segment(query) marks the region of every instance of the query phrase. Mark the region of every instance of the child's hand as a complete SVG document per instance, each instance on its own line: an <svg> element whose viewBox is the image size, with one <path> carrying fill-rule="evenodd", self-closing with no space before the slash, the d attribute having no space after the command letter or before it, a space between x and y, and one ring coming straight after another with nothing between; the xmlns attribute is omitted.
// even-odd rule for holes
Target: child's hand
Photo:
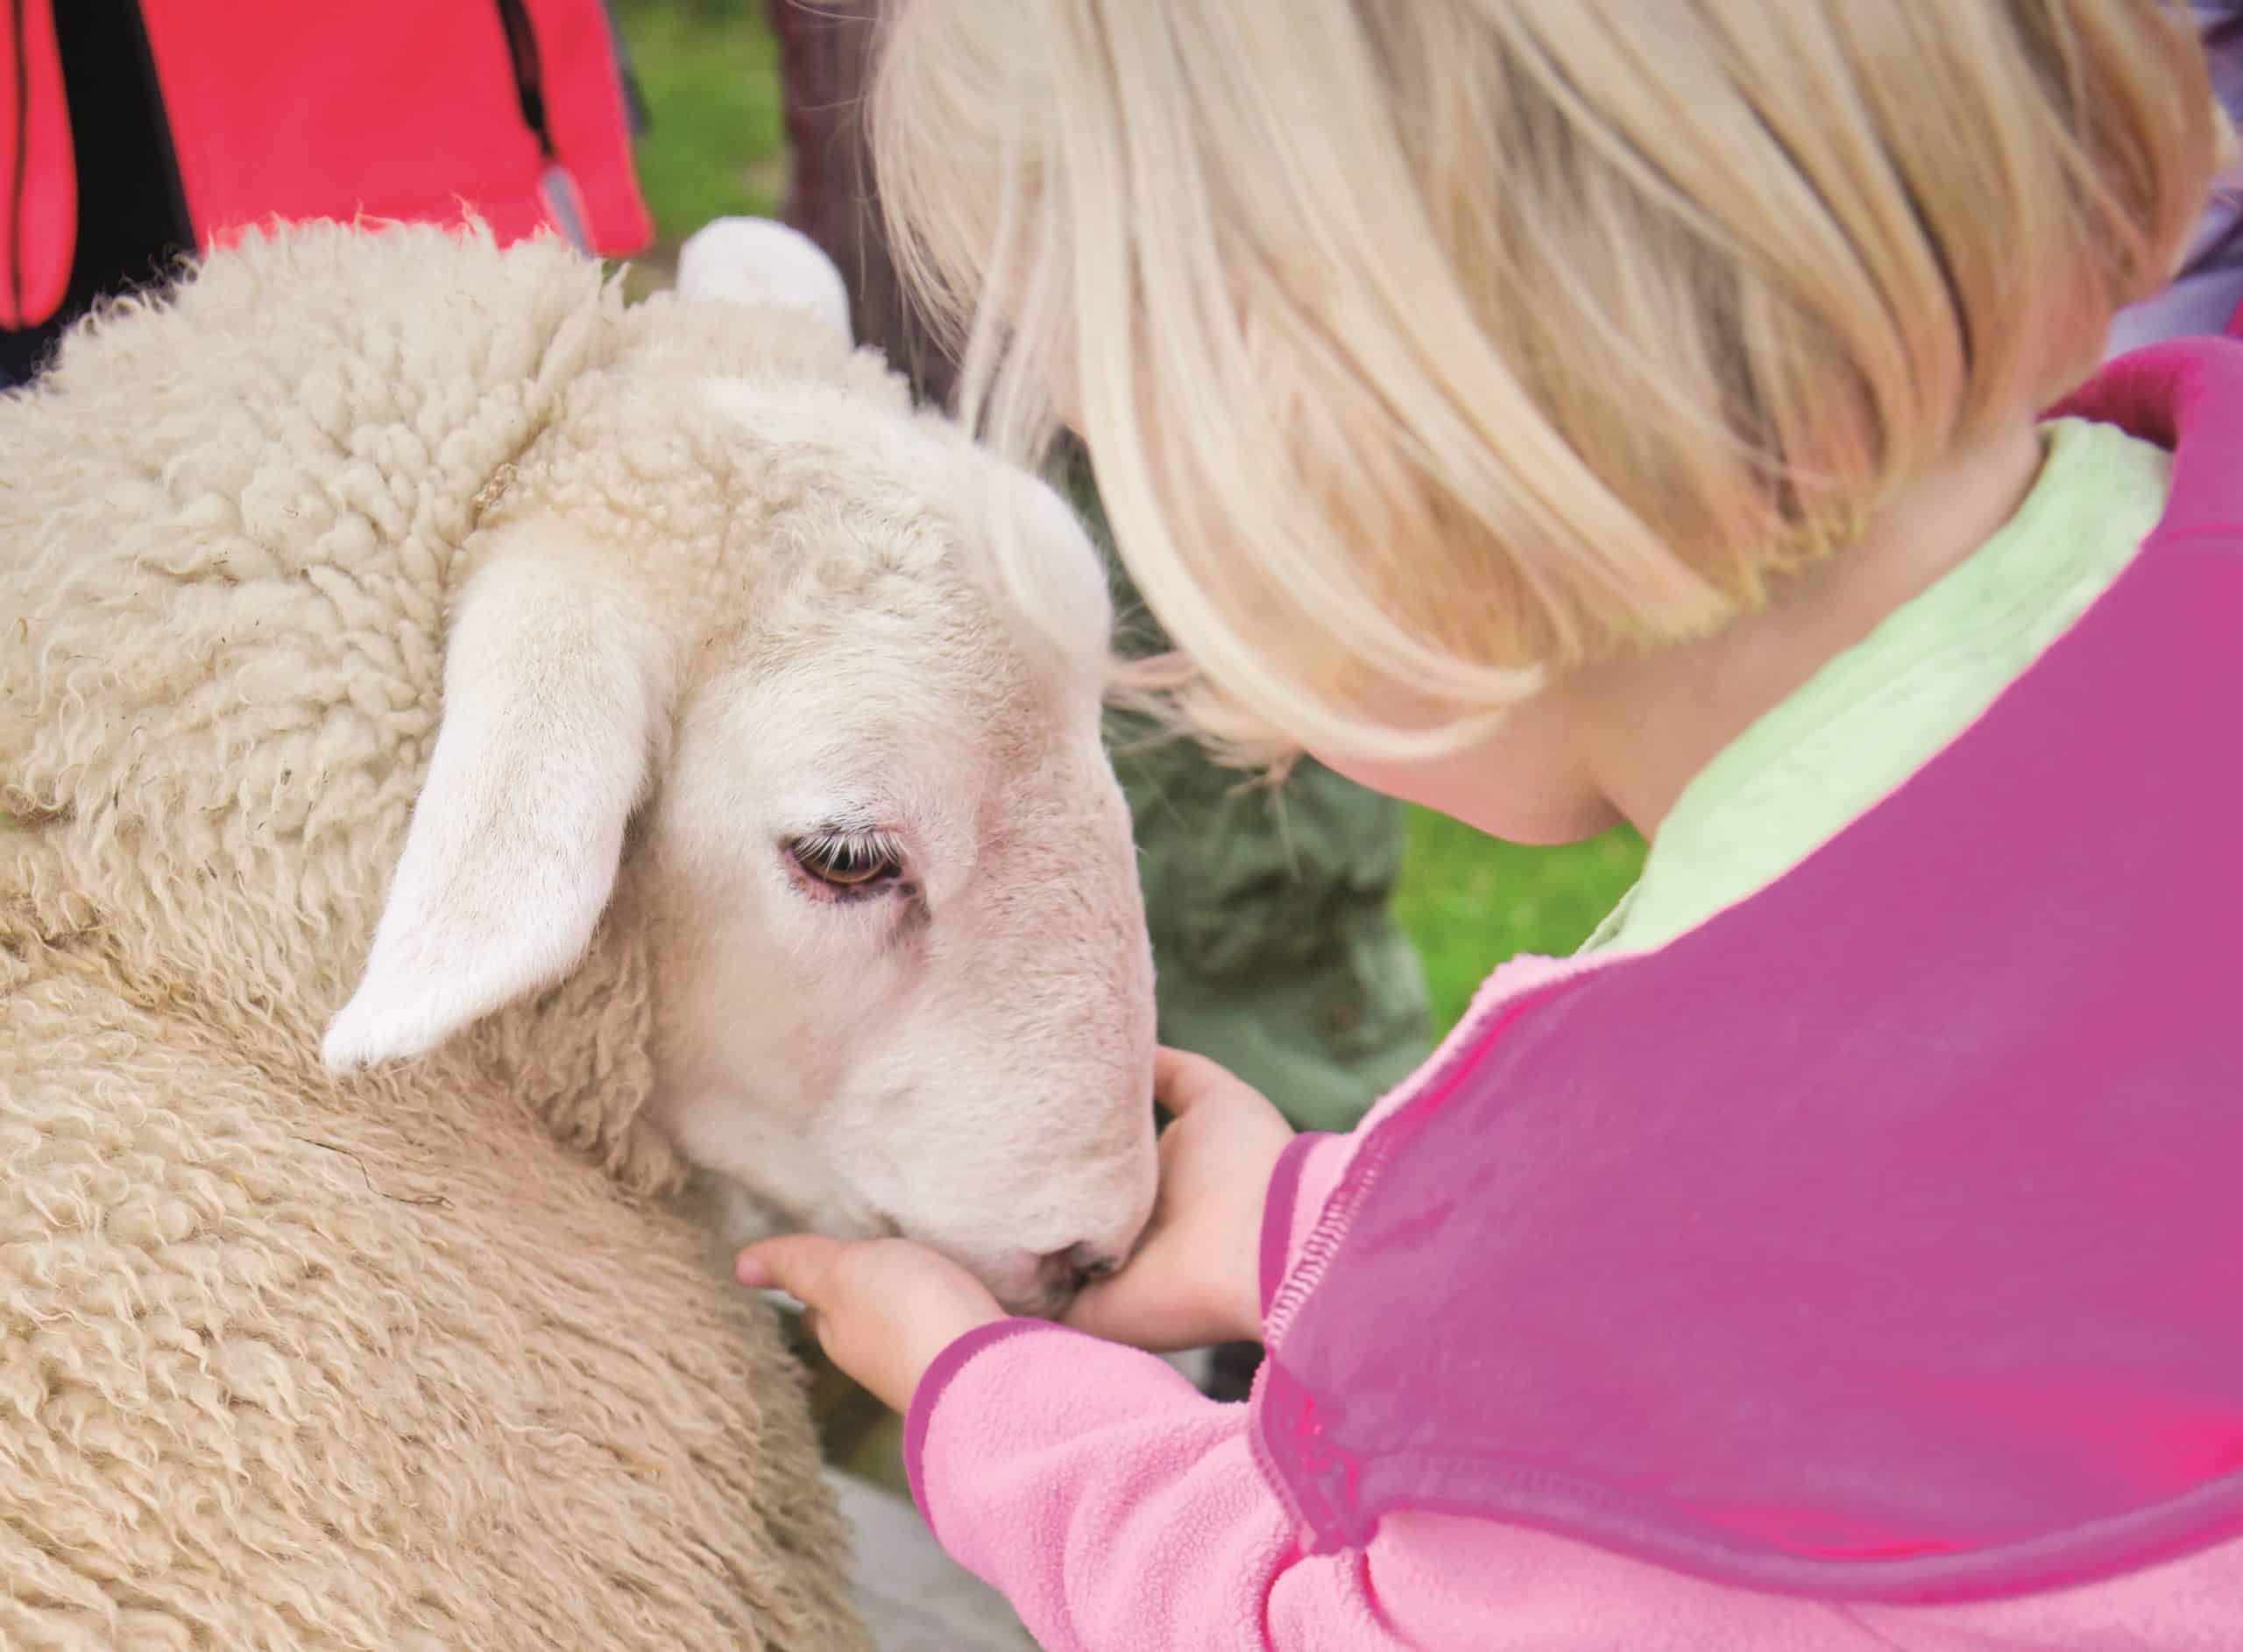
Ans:
<svg viewBox="0 0 2243 1652"><path fill-rule="evenodd" d="M1216 1063L1197 1055L1164 1048L1156 1063L1156 1091L1173 1121L1159 1138L1161 1190L1148 1235L1131 1261L1118 1274L1086 1289L1065 1314L1065 1322L1089 1333L1158 1352L1260 1338L1259 1249L1265 1194L1277 1160L1295 1133L1270 1103Z"/></svg>
<svg viewBox="0 0 2243 1652"><path fill-rule="evenodd" d="M896 1239L853 1242L801 1233L762 1241L740 1252L735 1273L743 1284L758 1288L777 1287L801 1300L810 1310L811 1330L833 1363L893 1409L905 1412L923 1373L945 1346L969 1330L1008 1317L994 1297L969 1272L927 1247Z"/></svg>
<svg viewBox="0 0 2243 1652"><path fill-rule="evenodd" d="M1156 1065L1156 1091L1174 1121L1160 1138L1161 1192L1148 1235L1131 1262L1118 1274L1087 1288L1064 1315L1066 1322L1089 1333L1160 1351L1259 1337L1259 1240L1264 1195L1277 1158L1294 1133L1270 1103L1214 1063L1164 1048ZM743 1285L788 1290L810 1310L812 1329L828 1359L892 1408L903 1412L928 1365L958 1336L1007 1316L991 1294L966 1270L924 1246L903 1240L844 1241L805 1234L767 1239L741 1251L735 1270Z"/></svg>

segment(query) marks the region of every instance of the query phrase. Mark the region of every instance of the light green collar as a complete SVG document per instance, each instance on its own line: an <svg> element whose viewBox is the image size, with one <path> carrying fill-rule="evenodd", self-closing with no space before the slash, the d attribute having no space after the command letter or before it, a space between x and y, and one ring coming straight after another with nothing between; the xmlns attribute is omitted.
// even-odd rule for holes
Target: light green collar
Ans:
<svg viewBox="0 0 2243 1652"><path fill-rule="evenodd" d="M1716 755L1684 789L1652 844L1642 877L1583 948L1638 950L1660 945L1780 876L1907 779L1978 717L2114 582L2162 513L2169 484L2170 455L2110 426L2063 419L2042 427L2046 459L2016 513L1963 563L1898 609Z"/></svg>

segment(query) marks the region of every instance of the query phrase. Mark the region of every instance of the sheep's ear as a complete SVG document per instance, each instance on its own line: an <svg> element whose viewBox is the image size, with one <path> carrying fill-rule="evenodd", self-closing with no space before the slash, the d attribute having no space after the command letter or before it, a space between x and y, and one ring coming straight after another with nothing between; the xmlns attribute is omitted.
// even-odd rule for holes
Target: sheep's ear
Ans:
<svg viewBox="0 0 2243 1652"><path fill-rule="evenodd" d="M802 310L848 342L854 342L846 282L831 259L810 237L778 222L745 217L715 219L685 240L680 250L676 282L678 294L686 300L774 305Z"/></svg>
<svg viewBox="0 0 2243 1652"><path fill-rule="evenodd" d="M583 958L615 884L627 821L646 792L666 735L675 666L671 644L640 596L555 527L528 524L510 529L463 594L447 639L443 713L430 764L359 987L327 1031L322 1055L336 1073L424 1053L494 1009L564 977Z"/></svg>

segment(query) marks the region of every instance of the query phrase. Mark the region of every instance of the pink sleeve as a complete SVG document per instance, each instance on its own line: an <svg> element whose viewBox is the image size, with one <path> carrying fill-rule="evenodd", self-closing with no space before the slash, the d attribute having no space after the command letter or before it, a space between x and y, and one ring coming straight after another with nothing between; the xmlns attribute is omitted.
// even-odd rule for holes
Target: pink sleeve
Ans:
<svg viewBox="0 0 2243 1652"><path fill-rule="evenodd" d="M1402 1644L1385 1626L1362 1556L1302 1559L1288 1517L1256 1465L1248 1439L1248 1407L1209 1401L1162 1359L1042 1322L1011 1319L968 1334L941 1355L922 1380L907 1419L906 1454L914 1494L937 1537L961 1564L1007 1596L1046 1652L1121 1652L1342 1646L1373 1651Z"/></svg>
<svg viewBox="0 0 2243 1652"><path fill-rule="evenodd" d="M1963 1652L1989 1644L1973 1632L2006 1621L1999 1606L1953 1615L1926 1609L1855 1612L1813 1600L1758 1595L1710 1585L1551 1535L1479 1521L1405 1513L1389 1516L1367 1551L1304 1557L1248 1445L1248 1407L1208 1401L1163 1360L1040 1321L1003 1320L962 1337L931 1366L911 1404L905 1443L914 1494L938 1538L959 1562L1007 1597L1045 1652L1399 1651L1401 1648L1470 1647L1476 1652L1603 1652L1613 1647L1722 1648L1722 1652ZM2060 1637L2004 1644L2087 1644ZM2070 1612L2048 1611L2048 1622L2074 1623Z"/></svg>
<svg viewBox="0 0 2243 1652"><path fill-rule="evenodd" d="M906 1455L914 1495L937 1537L959 1562L1007 1596L1046 1652L1341 1648L1471 1646L1480 1652L1598 1652L1613 1646L1720 1647L1725 1652L1786 1652L1808 1645L1840 1652L1967 1652L2009 1634L2004 1644L2100 1644L2098 1628L2156 1623L2161 1632L2126 1644L2173 1649L2215 1643L2190 1636L2230 1621L2243 1543L2195 1562L2057 1595L1970 1607L1872 1608L1753 1593L1700 1581L1543 1531L1428 1514L1390 1514L1365 1551L1305 1557L1287 1514L1253 1458L1247 1406L1211 1402L1162 1359L1043 1322L1013 1318L979 1329L948 1347L923 1377L907 1419ZM1261 1262L1263 1305L1292 1267L1347 1165L1355 1137L1303 1135L1281 1160L1267 1196Z"/></svg>

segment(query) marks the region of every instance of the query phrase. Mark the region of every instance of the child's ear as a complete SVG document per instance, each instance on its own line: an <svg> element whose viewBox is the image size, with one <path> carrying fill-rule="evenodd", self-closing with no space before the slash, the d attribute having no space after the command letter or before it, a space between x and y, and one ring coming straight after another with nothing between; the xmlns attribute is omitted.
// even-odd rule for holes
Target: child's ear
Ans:
<svg viewBox="0 0 2243 1652"><path fill-rule="evenodd" d="M328 1030L322 1055L336 1073L424 1053L492 1010L564 977L584 957L615 884L627 821L647 792L667 734L675 671L674 646L636 592L603 570L583 540L555 523L509 526L462 597L447 638L443 713L430 764L358 988Z"/></svg>

